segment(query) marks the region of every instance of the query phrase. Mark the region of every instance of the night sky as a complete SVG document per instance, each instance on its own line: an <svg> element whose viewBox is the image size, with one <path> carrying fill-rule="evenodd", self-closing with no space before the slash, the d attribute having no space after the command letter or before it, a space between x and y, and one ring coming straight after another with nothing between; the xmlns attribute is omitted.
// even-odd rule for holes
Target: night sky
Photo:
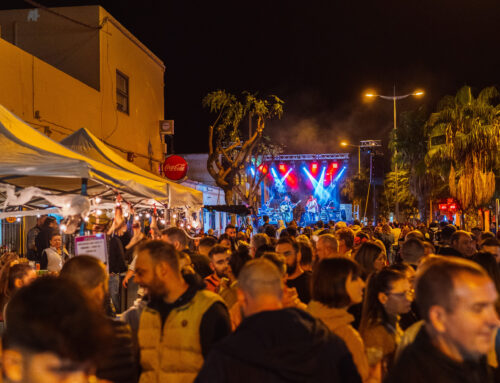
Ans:
<svg viewBox="0 0 500 383"><path fill-rule="evenodd" d="M201 106L202 97L211 90L224 89L234 92L257 91L262 95L276 94L286 102L283 120L269 123L266 128L268 134L287 146L289 153L338 152L340 139L348 139L352 142L361 139L385 139L392 126L392 102L379 99L369 104L363 103L362 94L369 87L381 94L392 94L394 83L398 94L412 93L416 88L426 90L424 99L409 98L397 104L400 111L426 106L432 112L441 96L454 93L466 83L476 90L500 83L500 1L491 0L459 1L444 0L312 1L176 1L145 0L139 1L59 1L39 0L44 6L62 6L100 4L156 54L166 65L166 118L175 120L175 148L178 153L203 152L207 150L206 138L193 141L193 137L205 137L210 116ZM29 4L23 1L1 0L0 8L30 8Z"/></svg>

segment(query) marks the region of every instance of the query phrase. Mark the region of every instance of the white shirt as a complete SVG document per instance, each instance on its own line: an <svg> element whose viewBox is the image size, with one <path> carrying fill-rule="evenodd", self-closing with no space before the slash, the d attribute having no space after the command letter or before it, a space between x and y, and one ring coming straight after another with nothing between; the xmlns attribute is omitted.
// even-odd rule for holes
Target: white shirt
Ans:
<svg viewBox="0 0 500 383"><path fill-rule="evenodd" d="M44 251L47 256L48 263L47 266L47 270L50 272L59 272L62 268L62 258L58 253L56 249L51 247L44 250Z"/></svg>

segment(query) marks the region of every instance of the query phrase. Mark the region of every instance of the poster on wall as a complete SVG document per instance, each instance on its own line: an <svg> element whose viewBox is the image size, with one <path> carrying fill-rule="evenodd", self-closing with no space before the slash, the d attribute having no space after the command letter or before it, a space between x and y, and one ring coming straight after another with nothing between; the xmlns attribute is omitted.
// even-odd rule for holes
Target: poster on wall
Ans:
<svg viewBox="0 0 500 383"><path fill-rule="evenodd" d="M95 235L81 236L75 238L75 255L77 256L86 255L95 257L100 260L107 265L107 249L106 234L99 233Z"/></svg>

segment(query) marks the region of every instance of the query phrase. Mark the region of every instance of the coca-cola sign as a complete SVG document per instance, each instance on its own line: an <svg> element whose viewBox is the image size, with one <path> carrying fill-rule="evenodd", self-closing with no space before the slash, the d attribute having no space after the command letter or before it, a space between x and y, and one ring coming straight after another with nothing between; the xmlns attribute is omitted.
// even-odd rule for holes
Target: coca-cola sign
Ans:
<svg viewBox="0 0 500 383"><path fill-rule="evenodd" d="M167 157L163 164L163 172L166 178L176 181L183 179L187 174L188 169L188 165L185 159L179 156L175 155L170 155L172 156Z"/></svg>

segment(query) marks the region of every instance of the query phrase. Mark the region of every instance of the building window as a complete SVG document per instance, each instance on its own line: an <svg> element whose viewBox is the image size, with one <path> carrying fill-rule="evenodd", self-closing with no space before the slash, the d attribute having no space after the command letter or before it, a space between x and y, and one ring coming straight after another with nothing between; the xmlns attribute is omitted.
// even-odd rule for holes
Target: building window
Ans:
<svg viewBox="0 0 500 383"><path fill-rule="evenodd" d="M117 109L124 113L129 114L129 78L125 75L117 70L116 73L116 87L117 105Z"/></svg>

